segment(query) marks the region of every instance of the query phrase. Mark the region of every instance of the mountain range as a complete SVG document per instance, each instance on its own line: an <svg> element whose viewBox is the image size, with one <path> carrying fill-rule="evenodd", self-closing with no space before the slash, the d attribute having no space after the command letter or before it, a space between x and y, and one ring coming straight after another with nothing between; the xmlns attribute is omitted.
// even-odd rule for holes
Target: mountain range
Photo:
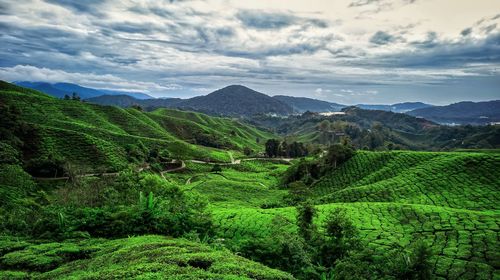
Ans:
<svg viewBox="0 0 500 280"><path fill-rule="evenodd" d="M368 110L376 110L389 111L399 113L405 113L414 110L424 108L434 107L432 105L420 102L405 102L403 103L398 103L390 105L386 105L380 104L376 105L368 104L360 104L354 105L357 107Z"/></svg>
<svg viewBox="0 0 500 280"><path fill-rule="evenodd" d="M25 87L41 91L55 97L62 98L66 95L71 96L75 93L81 98L84 99L105 95L127 95L139 99L148 99L153 97L146 94L138 92L119 91L113 90L97 89L86 87L71 83L56 83L38 82L21 81L17 82L14 82L14 84Z"/></svg>
<svg viewBox="0 0 500 280"><path fill-rule="evenodd" d="M299 113L303 113L307 111L314 112L325 112L338 111L347 106L341 104L324 101L310 98L302 97L296 97L281 95L277 95L272 97L292 107L295 112Z"/></svg>
<svg viewBox="0 0 500 280"><path fill-rule="evenodd" d="M350 106L326 101L303 97L295 97L282 95L270 96L241 85L231 85L206 95L186 99L176 98L154 98L143 93L105 90L83 87L76 84L66 83L24 82L16 82L15 84L44 92L55 97L62 98L66 95L71 96L73 92L78 94L83 99L94 104L118 106L125 108L137 105L149 112L158 108L172 108L202 112L212 115L239 117L250 117L256 115L274 115L285 116L295 114L301 114L308 111L313 112L330 112L338 111ZM495 101L475 102L466 101L444 106L436 106L420 102L406 102L389 105L380 104L376 105L366 104L357 104L356 107L367 110L387 111L406 114L427 119L442 124L469 124L482 125L500 122L500 100Z"/></svg>
<svg viewBox="0 0 500 280"><path fill-rule="evenodd" d="M438 106L419 109L408 112L412 116L420 117L443 124L475 124L480 125L500 122L500 100L492 100L494 101L474 102L466 101L452 104L445 106Z"/></svg>

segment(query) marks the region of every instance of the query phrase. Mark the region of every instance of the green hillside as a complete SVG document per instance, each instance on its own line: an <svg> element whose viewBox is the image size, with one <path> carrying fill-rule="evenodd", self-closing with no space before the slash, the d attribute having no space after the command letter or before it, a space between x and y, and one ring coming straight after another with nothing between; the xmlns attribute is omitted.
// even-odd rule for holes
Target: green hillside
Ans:
<svg viewBox="0 0 500 280"><path fill-rule="evenodd" d="M48 243L34 244L24 241L5 239L0 239L0 252L6 253L0 258L0 268L9 270L0 271L0 279L139 279L289 279L294 279L290 274L269 268L241 257L234 255L227 251L215 250L205 245L181 239L175 239L158 236L143 236L115 240L91 239L75 242ZM23 271L16 270L23 267Z"/></svg>
<svg viewBox="0 0 500 280"><path fill-rule="evenodd" d="M347 138L338 145L313 147L316 151L303 158L256 158L252 155L243 158L244 150L256 153L264 150L264 144L273 134L229 118L217 118L194 112L160 109L151 112L90 104L76 100L60 100L35 91L0 82L0 108L3 112L0 133L0 279L294 279L500 279L500 153L495 149L463 149L452 152L394 151L355 151ZM391 129L369 121L372 112L355 109L353 115L344 116L366 123L359 141L404 128L407 135L426 143L433 142L423 133L428 122L409 117L406 121L389 112L375 114L391 123ZM318 128L323 132L338 128L355 133L348 120L330 122L323 128L318 127L318 116L311 116L291 137L322 141ZM61 162L67 163L54 169L68 176L60 178L39 178L37 172ZM446 128L434 127L438 143L449 142ZM279 119L277 127L285 128L288 121ZM119 171L103 174L102 169ZM488 141L496 142L494 132Z"/></svg>
<svg viewBox="0 0 500 280"><path fill-rule="evenodd" d="M439 278L454 279L492 279L499 276L500 245L498 239L500 228L500 198L498 194L500 186L500 157L493 153L470 153L466 152L448 153L416 152L370 152L360 151L351 159L313 184L311 196L316 202L318 213L316 223L320 225L331 210L337 208L346 209L349 216L360 231L362 241L381 253L394 244L405 246L417 240L425 240L435 254L432 260L433 274ZM269 236L276 216L283 216L291 221L288 231L295 232L296 207L283 207L285 193L271 186L277 186L278 181L264 181L264 178L273 178L281 166L272 163L248 162L248 169L235 170L231 167L221 173L225 176L203 177L190 183L186 188L195 189L207 195L212 204L216 233L238 244L247 240ZM242 170L239 176L247 178L247 182L231 179ZM261 183L268 184L271 188L261 187ZM267 204L277 208L267 209Z"/></svg>
<svg viewBox="0 0 500 280"><path fill-rule="evenodd" d="M422 204L473 210L500 210L500 197L498 193L500 185L500 156L494 154L472 153L442 153L420 152L400 152L394 151L377 153L361 152L334 172L324 177L313 185L314 194L321 202L393 202L409 204Z"/></svg>
<svg viewBox="0 0 500 280"><path fill-rule="evenodd" d="M229 161L229 156L224 150L242 151L246 147L257 151L262 149L262 141L272 136L271 134L237 122L230 119L210 117L199 113L191 113L162 109L152 112L142 112L135 109L124 109L116 107L95 105L73 100L60 100L41 93L2 82L0 86L0 104L8 108L14 108L22 121L35 125L37 134L29 137L39 136L35 154L29 157L38 158L55 157L93 167L104 167L109 170L121 170L127 163L126 149L128 145L143 145L150 149L164 150L173 158L181 159L185 158L208 159L218 161Z"/></svg>

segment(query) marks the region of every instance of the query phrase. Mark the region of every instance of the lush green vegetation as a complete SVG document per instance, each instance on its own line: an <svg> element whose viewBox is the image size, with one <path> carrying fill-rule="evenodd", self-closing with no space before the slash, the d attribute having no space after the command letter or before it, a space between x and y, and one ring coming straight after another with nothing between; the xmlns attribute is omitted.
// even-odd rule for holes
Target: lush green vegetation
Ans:
<svg viewBox="0 0 500 280"><path fill-rule="evenodd" d="M209 117L198 113L161 109L146 113L136 109L123 109L86 104L77 100L58 100L33 91L4 84L0 94L0 106L4 116L0 128L0 279L165 279L493 279L500 277L500 195L500 154L495 150L462 150L454 152L376 151L355 150L356 143L347 138L325 148L305 146L230 119ZM266 149L266 142L272 146L275 157L254 158ZM304 156L307 151L310 156L289 160L279 156ZM331 129L331 123L321 123L320 129ZM47 174L63 178L47 179Z"/></svg>
<svg viewBox="0 0 500 280"><path fill-rule="evenodd" d="M3 250L3 255L0 259L0 279L24 279L32 277L38 279L293 279L292 275L272 269L233 254L223 249L217 249L184 239L173 239L160 236L149 235L115 240L93 239L74 241L43 243L37 243L8 239L0 239L0 243ZM22 271L17 270L22 267Z"/></svg>
<svg viewBox="0 0 500 280"><path fill-rule="evenodd" d="M246 148L259 151L264 149L258 142L270 138L271 134L229 119L210 117L202 114L162 109L152 112L142 112L135 109L124 109L108 106L100 106L73 100L61 100L33 91L2 82L0 86L0 103L3 108L11 110L18 120L30 125L35 133L25 133L21 140L35 142L30 144L31 153L24 158L25 161L37 159L58 158L95 168L100 167L112 170L122 170L130 161L127 157L128 150L143 146L150 150L156 149L164 152L174 158L193 158L220 161L229 161L229 154L218 149L229 149L241 152Z"/></svg>
<svg viewBox="0 0 500 280"><path fill-rule="evenodd" d="M455 149L500 149L500 126L491 125L481 126L464 125L460 126L443 126L421 118L416 118L405 114L382 111L360 109L356 107L343 108L344 115L325 116L314 113L307 112L299 116L291 116L284 118L265 116L254 117L250 123L270 129L284 136L291 142L296 141L321 145L327 145L338 142L347 135L358 149L371 150L414 150L447 151Z"/></svg>

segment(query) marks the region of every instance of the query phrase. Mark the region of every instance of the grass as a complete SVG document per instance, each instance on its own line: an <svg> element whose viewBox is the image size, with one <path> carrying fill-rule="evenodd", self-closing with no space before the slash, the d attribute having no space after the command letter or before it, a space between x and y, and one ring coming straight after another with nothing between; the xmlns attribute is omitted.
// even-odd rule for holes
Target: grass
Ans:
<svg viewBox="0 0 500 280"><path fill-rule="evenodd" d="M15 241L6 241L0 242L1 247L8 246L11 252L4 254L0 257L0 279L24 279L28 278L39 279L204 279L294 279L289 274L263 266L257 263L235 255L224 249L215 249L205 245L183 239L175 239L152 235L113 240L97 239L89 239L78 241L54 243L30 244L21 242L22 246L15 247Z"/></svg>

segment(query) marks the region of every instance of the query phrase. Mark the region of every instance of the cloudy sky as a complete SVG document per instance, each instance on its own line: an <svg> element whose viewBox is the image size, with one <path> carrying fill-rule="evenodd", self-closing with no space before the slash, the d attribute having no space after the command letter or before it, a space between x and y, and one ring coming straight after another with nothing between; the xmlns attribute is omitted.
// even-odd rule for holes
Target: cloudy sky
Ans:
<svg viewBox="0 0 500 280"><path fill-rule="evenodd" d="M311 97L345 104L368 103L392 103L404 101L422 101L437 104L444 104L464 100L483 100L500 99L500 2L496 0L305 0L200 1L90 0L85 1L57 0L0 0L0 79L11 81L73 82L90 87L144 92L153 96L188 97L207 93L230 84L242 84L270 95L280 94Z"/></svg>

